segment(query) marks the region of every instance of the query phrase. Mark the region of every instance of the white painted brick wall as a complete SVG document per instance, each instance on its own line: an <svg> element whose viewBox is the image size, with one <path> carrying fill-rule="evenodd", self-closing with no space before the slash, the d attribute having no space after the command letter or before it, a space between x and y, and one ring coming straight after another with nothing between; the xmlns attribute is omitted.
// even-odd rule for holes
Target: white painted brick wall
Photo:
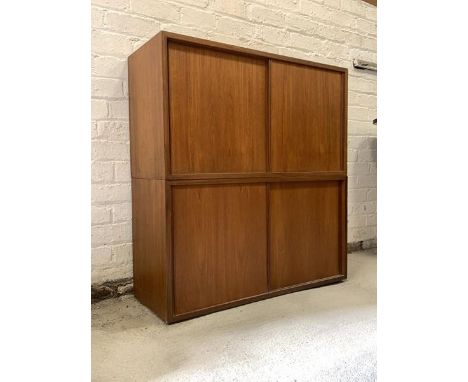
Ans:
<svg viewBox="0 0 468 382"><path fill-rule="evenodd" d="M165 30L314 61L347 67L349 71L349 119L348 123L349 201L349 226L348 241L352 242L376 238L376 127L372 125L372 119L376 117L376 75L352 69L352 58L376 61L376 8L360 0L172 0L168 1L148 0L92 0L92 244L92 282L98 282L132 276L131 195L129 146L127 56L161 30Z"/></svg>

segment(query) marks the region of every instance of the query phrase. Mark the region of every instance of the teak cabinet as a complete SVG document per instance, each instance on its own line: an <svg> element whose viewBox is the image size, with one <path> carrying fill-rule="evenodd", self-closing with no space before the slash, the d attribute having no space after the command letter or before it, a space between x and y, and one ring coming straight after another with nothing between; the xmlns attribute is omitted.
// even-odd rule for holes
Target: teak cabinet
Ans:
<svg viewBox="0 0 468 382"><path fill-rule="evenodd" d="M347 174L346 170L347 114L347 70L165 32L161 32L129 57L130 132L133 212L133 237L134 291L137 298L166 322L171 323L234 306L290 292L340 281L346 277Z"/></svg>

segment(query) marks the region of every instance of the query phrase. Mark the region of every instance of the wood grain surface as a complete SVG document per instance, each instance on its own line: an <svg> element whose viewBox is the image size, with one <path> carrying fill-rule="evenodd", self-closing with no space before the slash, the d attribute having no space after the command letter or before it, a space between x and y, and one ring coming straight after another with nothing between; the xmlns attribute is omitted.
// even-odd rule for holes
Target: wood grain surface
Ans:
<svg viewBox="0 0 468 382"><path fill-rule="evenodd" d="M136 297L166 322L176 322L245 303L343 280L346 276L347 175L346 171L347 69L297 59L167 32L160 32L129 57L129 85L133 220L134 286Z"/></svg>
<svg viewBox="0 0 468 382"><path fill-rule="evenodd" d="M209 49L169 43L169 94L171 141L171 165L173 174L194 173L220 173L265 171L267 90L267 66L265 60L236 55Z"/></svg>
<svg viewBox="0 0 468 382"><path fill-rule="evenodd" d="M271 289L276 289L299 284L309 281L339 275L341 266L340 245L340 203L341 193L340 182L330 181L319 181L321 182L270 184L270 278Z"/></svg>
<svg viewBox="0 0 468 382"><path fill-rule="evenodd" d="M133 178L132 183L132 211L133 233L133 271L134 293L137 298L159 315L162 319L167 320L167 287L168 273L166 237L166 194L165 190L166 182L161 180L141 179Z"/></svg>
<svg viewBox="0 0 468 382"><path fill-rule="evenodd" d="M181 186L173 187L173 216L174 222L173 234L175 289L175 313L180 314L205 308L251 296L267 291L267 273L266 190L265 185L207 185L205 186Z"/></svg>
<svg viewBox="0 0 468 382"><path fill-rule="evenodd" d="M341 154L343 149L343 136L344 130L342 117L343 105L343 77L341 73L302 65L277 61L272 61L270 66L271 84L271 161L272 171L337 171L342 170Z"/></svg>
<svg viewBox="0 0 468 382"><path fill-rule="evenodd" d="M130 145L131 161L131 172L133 177L142 178L165 179L165 143L164 114L163 57L163 43L161 35L157 35L128 58L129 92Z"/></svg>

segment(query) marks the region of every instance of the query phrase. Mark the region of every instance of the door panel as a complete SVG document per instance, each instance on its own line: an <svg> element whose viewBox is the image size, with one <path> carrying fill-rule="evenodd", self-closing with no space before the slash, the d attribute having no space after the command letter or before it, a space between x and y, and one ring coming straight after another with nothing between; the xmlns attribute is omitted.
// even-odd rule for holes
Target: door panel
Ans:
<svg viewBox="0 0 468 382"><path fill-rule="evenodd" d="M173 174L205 173L254 172L264 172L266 168L267 74L267 63L265 59L248 57L200 47L169 43L169 81L171 152L171 166Z"/></svg>
<svg viewBox="0 0 468 382"><path fill-rule="evenodd" d="M343 128L344 74L318 68L271 60L271 159L272 171L280 172L333 171L343 170L344 158L342 158L343 144Z"/></svg>
<svg viewBox="0 0 468 382"><path fill-rule="evenodd" d="M316 280L340 274L340 225L341 181L321 181L319 182L309 182L274 184L270 185L270 247L271 255L270 264L271 288L276 289Z"/></svg>
<svg viewBox="0 0 468 382"><path fill-rule="evenodd" d="M175 292L175 313L181 314L262 293L267 291L267 250L266 185L223 185L179 186L173 187L173 216Z"/></svg>

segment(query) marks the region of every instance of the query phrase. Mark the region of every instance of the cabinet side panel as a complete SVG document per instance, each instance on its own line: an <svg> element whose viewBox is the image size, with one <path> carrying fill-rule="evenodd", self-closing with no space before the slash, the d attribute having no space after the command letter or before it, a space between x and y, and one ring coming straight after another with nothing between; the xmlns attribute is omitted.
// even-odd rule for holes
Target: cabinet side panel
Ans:
<svg viewBox="0 0 468 382"><path fill-rule="evenodd" d="M135 296L145 305L155 312L162 320L167 320L167 293L166 228L166 207L165 182L160 180L137 179L133 178L132 183L133 227L133 255L134 289Z"/></svg>
<svg viewBox="0 0 468 382"><path fill-rule="evenodd" d="M161 35L157 35L129 57L128 62L130 136L131 164L132 177L144 178L165 179L164 142L164 111L163 62L163 39Z"/></svg>

